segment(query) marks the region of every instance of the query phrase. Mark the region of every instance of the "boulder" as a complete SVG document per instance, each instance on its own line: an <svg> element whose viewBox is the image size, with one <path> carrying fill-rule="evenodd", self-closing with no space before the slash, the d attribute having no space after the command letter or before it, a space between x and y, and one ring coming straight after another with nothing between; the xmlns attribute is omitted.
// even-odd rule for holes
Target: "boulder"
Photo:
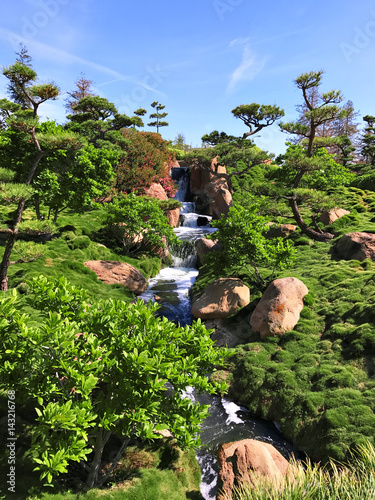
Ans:
<svg viewBox="0 0 375 500"><path fill-rule="evenodd" d="M203 191L205 186L210 180L212 175L210 171L206 169L202 168L198 166L193 166L190 171L190 190L193 194L197 194Z"/></svg>
<svg viewBox="0 0 375 500"><path fill-rule="evenodd" d="M168 210L164 213L167 217L169 225L174 228L178 227L179 223L180 208L176 208L174 209Z"/></svg>
<svg viewBox="0 0 375 500"><path fill-rule="evenodd" d="M203 213L210 215L215 219L220 218L221 214L227 215L232 202L232 198L225 175L226 175L226 166L217 164L217 158L214 158L211 162L210 166L204 165L205 166L195 165L190 172L190 187L191 193L195 195L195 200L197 204L197 208ZM220 178L217 174L223 174L224 176Z"/></svg>
<svg viewBox="0 0 375 500"><path fill-rule="evenodd" d="M330 210L326 210L322 212L319 218L319 222L321 222L325 225L329 225L333 223L336 220L346 215L350 214L350 211L343 209L338 208L334 208Z"/></svg>
<svg viewBox="0 0 375 500"><path fill-rule="evenodd" d="M210 209L213 219L219 219L222 214L226 216L229 211L229 207L232 206L232 196L228 188L228 185L226 179L218 177L219 178L215 178L205 186L205 191L208 196L212 201L211 210Z"/></svg>
<svg viewBox="0 0 375 500"><path fill-rule="evenodd" d="M232 498L232 488L245 484L253 484L253 478L267 478L274 485L278 488L281 488L286 478L293 479L293 469L288 462L271 444L251 439L245 439L240 441L222 444L218 451L219 458L220 470L218 480L218 487L217 500L228 500Z"/></svg>
<svg viewBox="0 0 375 500"><path fill-rule="evenodd" d="M201 227L209 225L210 221L211 221L211 217L203 215L199 215L197 219L197 227Z"/></svg>
<svg viewBox="0 0 375 500"><path fill-rule="evenodd" d="M368 258L375 262L375 234L363 232L356 232L352 233L348 233L340 238L333 247L333 253L338 257L345 260L349 260L353 259L362 261Z"/></svg>
<svg viewBox="0 0 375 500"><path fill-rule="evenodd" d="M147 281L139 270L129 264L116 261L104 261L101 260L97 261L88 261L83 264L96 273L99 280L106 284L120 284L128 288L137 295L143 293L147 287Z"/></svg>
<svg viewBox="0 0 375 500"><path fill-rule="evenodd" d="M169 198L168 197L164 189L161 185L157 183L153 183L149 188L145 189L145 195L161 200L166 200Z"/></svg>
<svg viewBox="0 0 375 500"><path fill-rule="evenodd" d="M309 291L302 281L293 277L288 277L281 279L276 279L269 285L255 309L251 317L250 324L255 332L259 332L261 338L272 336L281 336L286 332L292 330L299 321L300 313L303 307L303 298Z"/></svg>
<svg viewBox="0 0 375 500"><path fill-rule="evenodd" d="M250 290L240 279L234 278L220 278L209 285L200 297L193 302L192 307L192 313L195 318L208 319L212 319L225 318L235 313L241 308L250 303Z"/></svg>
<svg viewBox="0 0 375 500"><path fill-rule="evenodd" d="M210 252L219 250L221 246L220 242L215 242L212 240L206 238L203 238L199 239L196 245L197 257L197 262L198 266L199 266L203 265L205 257Z"/></svg>
<svg viewBox="0 0 375 500"><path fill-rule="evenodd" d="M279 237L287 237L291 234L289 233L296 231L297 227L296 225L288 224L276 224L271 222L266 225L269 226L269 230L265 233L265 237L268 239Z"/></svg>

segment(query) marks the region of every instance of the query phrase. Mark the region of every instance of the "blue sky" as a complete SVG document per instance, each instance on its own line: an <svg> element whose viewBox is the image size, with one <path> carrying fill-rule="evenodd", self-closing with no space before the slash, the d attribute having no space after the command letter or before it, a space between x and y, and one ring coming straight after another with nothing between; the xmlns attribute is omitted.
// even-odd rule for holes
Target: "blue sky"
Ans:
<svg viewBox="0 0 375 500"><path fill-rule="evenodd" d="M321 69L325 71L322 90L341 89L345 100L351 100L361 115L375 115L375 0L317 0L313 2L290 0L267 2L247 0L134 1L118 0L16 0L3 4L0 28L0 62L5 67L14 61L19 42L25 43L33 60L33 65L41 81L55 81L64 92L74 89L74 83L81 73L94 82L94 91L116 104L120 112L130 114L141 106L152 112L150 104L156 100L164 104L170 125L161 130L163 138L172 140L181 132L189 145L200 146L202 135L216 129L235 135L242 135L247 129L240 120L234 118L231 111L235 106L254 102L277 105L285 109L285 122L297 118L295 106L301 102L301 94L292 81L302 73ZM260 147L276 154L284 151L287 137L275 126L265 130L255 140ZM58 101L47 103L41 109L41 115L64 123L64 94ZM0 97L6 97L6 78L0 77Z"/></svg>

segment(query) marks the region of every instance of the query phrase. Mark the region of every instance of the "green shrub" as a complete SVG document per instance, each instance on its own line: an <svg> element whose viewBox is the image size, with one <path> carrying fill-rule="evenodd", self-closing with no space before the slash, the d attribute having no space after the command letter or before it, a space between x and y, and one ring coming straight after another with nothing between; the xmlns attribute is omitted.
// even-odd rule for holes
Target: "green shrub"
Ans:
<svg viewBox="0 0 375 500"><path fill-rule="evenodd" d="M71 250L80 249L84 249L89 247L91 242L90 238L87 236L78 236L68 241L68 245Z"/></svg>

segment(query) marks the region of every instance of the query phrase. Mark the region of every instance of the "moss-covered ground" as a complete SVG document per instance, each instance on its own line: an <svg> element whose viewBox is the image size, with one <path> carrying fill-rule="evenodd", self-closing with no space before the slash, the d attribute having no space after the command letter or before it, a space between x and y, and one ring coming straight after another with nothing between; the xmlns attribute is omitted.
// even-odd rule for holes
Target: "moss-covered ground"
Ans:
<svg viewBox="0 0 375 500"><path fill-rule="evenodd" d="M303 281L309 290L300 319L294 330L279 338L269 338L262 340L249 327L249 343L232 349L230 397L248 407L251 412L265 418L279 423L286 437L307 453L312 459L325 461L330 457L340 460L347 458L349 449L367 440L374 443L375 416L374 412L375 394L375 263L368 259L362 262L354 260L338 260L330 250L340 235L356 231L375 232L375 193L349 187L346 191L346 202L343 208L348 208L352 213L333 224L330 230L335 232L336 239L329 243L317 243L297 232L291 236L297 248L296 260L293 267L281 272L278 277L293 276ZM231 322L248 321L262 293L256 289L244 271L243 279L250 285L252 294L251 303L232 318ZM213 270L204 266L192 293L198 294L217 276Z"/></svg>
<svg viewBox="0 0 375 500"><path fill-rule="evenodd" d="M125 254L105 232L101 222L102 210L100 208L81 214L65 213L60 216L52 232L52 239L43 243L36 241L21 242L22 245L28 245L32 254L36 246L40 257L33 261L11 265L8 270L9 288L17 287L20 292L27 292L27 282L34 277L41 275L49 277L64 275L72 284L81 286L97 297L108 298L110 297L127 301L134 299L134 294L121 285L105 285L97 277L95 273L84 266L84 262L90 260L111 260L129 263L140 270L146 279L157 274L162 264L157 256L150 254L139 255L135 258ZM26 210L23 219L23 225L34 227L35 223L34 210ZM16 261L19 257L17 243L10 260ZM2 208L1 219L6 219L8 215ZM39 221L39 228L45 224ZM2 253L4 246L1 246L0 251Z"/></svg>

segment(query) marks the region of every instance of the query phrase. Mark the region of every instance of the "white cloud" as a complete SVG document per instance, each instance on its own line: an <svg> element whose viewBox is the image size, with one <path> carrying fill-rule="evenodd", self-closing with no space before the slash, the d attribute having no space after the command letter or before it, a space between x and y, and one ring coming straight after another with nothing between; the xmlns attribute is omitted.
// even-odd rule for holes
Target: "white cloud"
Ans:
<svg viewBox="0 0 375 500"><path fill-rule="evenodd" d="M238 47L242 48L242 60L232 73L227 87L227 91L233 91L236 86L241 82L248 82L252 80L264 69L267 59L268 58L259 58L257 54L252 50L248 38L238 38L230 42L229 48L234 48Z"/></svg>

